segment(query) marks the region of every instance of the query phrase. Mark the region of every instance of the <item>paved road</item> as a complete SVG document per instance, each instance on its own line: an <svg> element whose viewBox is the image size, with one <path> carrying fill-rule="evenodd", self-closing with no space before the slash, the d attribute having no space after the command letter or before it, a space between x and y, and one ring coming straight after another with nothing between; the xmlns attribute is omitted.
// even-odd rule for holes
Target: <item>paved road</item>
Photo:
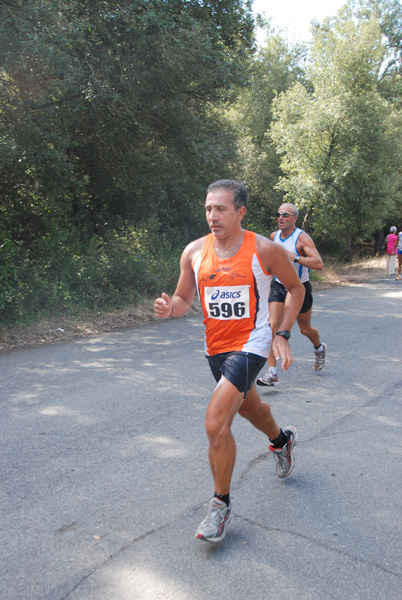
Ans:
<svg viewBox="0 0 402 600"><path fill-rule="evenodd" d="M280 376L280 387L261 391L281 425L294 424L299 431L295 470L288 480L277 480L264 436L239 417L234 426L238 450L232 493L234 518L224 543L213 545L193 540L194 533L213 491L207 459L207 446L202 423L213 382L202 352L202 324L199 317L157 323L82 340L14 351L0 355L1 580L0 597L4 600L210 600L254 600L290 597L300 600L401 600L401 583L402 293L401 283L383 277L366 284L315 293L314 321L328 346L328 361L322 373L313 373L311 344L295 330L291 342L296 360L289 371Z"/></svg>

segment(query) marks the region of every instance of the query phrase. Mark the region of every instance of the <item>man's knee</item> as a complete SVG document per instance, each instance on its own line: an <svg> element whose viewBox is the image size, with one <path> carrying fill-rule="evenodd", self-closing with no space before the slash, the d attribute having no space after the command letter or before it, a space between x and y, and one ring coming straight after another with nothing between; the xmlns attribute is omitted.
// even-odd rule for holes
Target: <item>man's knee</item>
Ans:
<svg viewBox="0 0 402 600"><path fill-rule="evenodd" d="M230 426L226 423L216 418L207 416L205 422L205 428L206 432L209 442L213 445L217 445L222 439L226 439L229 434L230 436Z"/></svg>
<svg viewBox="0 0 402 600"><path fill-rule="evenodd" d="M216 444L222 439L226 438L230 433L231 426L233 419L230 412L221 409L215 405L214 407L209 406L205 419L205 429L208 439L211 444Z"/></svg>
<svg viewBox="0 0 402 600"><path fill-rule="evenodd" d="M299 323L299 329L301 334L308 337L312 336L313 330L311 327L311 326L303 324L301 326Z"/></svg>
<svg viewBox="0 0 402 600"><path fill-rule="evenodd" d="M252 422L257 418L262 415L267 416L271 411L270 406L266 403L260 402L257 404L252 404L251 406L247 405L243 406L239 409L238 414L242 417Z"/></svg>
<svg viewBox="0 0 402 600"><path fill-rule="evenodd" d="M249 419L252 414L254 414L255 411L245 408L241 407L238 412L238 414L242 417L246 419Z"/></svg>
<svg viewBox="0 0 402 600"><path fill-rule="evenodd" d="M310 325L306 325L302 326L299 325L300 333L305 336L315 345L319 344L320 335L318 330Z"/></svg>

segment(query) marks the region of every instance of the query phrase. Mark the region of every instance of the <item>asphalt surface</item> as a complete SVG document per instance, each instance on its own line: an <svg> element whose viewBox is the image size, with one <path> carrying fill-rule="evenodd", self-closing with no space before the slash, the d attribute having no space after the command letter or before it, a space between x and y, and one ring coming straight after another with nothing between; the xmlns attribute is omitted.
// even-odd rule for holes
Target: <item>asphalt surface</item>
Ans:
<svg viewBox="0 0 402 600"><path fill-rule="evenodd" d="M295 425L299 432L295 469L287 480L278 480L265 436L239 417L233 423L238 453L232 487L233 519L224 542L215 545L193 539L195 530L205 515L213 489L208 462L203 418L214 383L203 354L203 327L200 317L171 320L75 341L12 351L0 356L0 568L0 597L4 600L210 600L261 600L268 598L394 600L402 598L401 506L402 372L402 284L384 276L369 283L315 292L313 320L329 350L324 371L314 373L311 343L294 328L291 343L295 361L287 373L280 373L280 386L261 389L262 398L269 402L279 425Z"/></svg>

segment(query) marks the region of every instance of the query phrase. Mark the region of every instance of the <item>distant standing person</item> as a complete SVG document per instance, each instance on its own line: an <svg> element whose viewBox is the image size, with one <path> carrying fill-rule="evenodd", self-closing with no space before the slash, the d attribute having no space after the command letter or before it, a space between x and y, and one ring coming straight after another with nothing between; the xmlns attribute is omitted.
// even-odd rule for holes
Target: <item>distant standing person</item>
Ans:
<svg viewBox="0 0 402 600"><path fill-rule="evenodd" d="M275 243L282 246L287 252L288 256L305 288L305 298L299 314L297 318L297 322L301 333L311 341L314 347L314 370L319 371L324 367L326 352L326 344L321 343L318 330L311 325L311 321L313 300L311 284L309 280L309 269L322 270L323 263L312 239L307 233L295 226L299 213L297 207L290 203L283 203L277 213L278 230L272 233L270 237ZM271 283L269 298L270 324L274 336L278 329L287 299L287 290L285 286L275 275ZM279 384L275 355L271 350L268 360L268 369L265 376L257 379L257 384L261 386L274 386Z"/></svg>
<svg viewBox="0 0 402 600"><path fill-rule="evenodd" d="M396 256L397 252L396 248L398 240L398 236L396 235L397 229L394 225L390 229L390 233L386 236L385 241L386 267L386 274L391 275L395 274Z"/></svg>
<svg viewBox="0 0 402 600"><path fill-rule="evenodd" d="M396 279L397 280L401 280L402 260L402 231L400 231L397 236L397 240L395 244L395 250L397 251L398 265L398 273Z"/></svg>
<svg viewBox="0 0 402 600"><path fill-rule="evenodd" d="M164 293L154 303L155 314L160 318L183 316L190 309L196 290L199 296L203 313L205 329L204 347L211 371L217 383L210 400L206 414L205 426L209 444L209 458L215 489L206 518L200 524L196 532L197 539L215 542L222 541L231 518L230 487L236 455L236 446L231 430L233 421L237 413L248 420L270 440L269 448L276 460L277 477L286 478L294 467L293 450L297 440L296 428L289 426L281 429L275 421L268 404L261 402L254 382L269 353L271 338L268 309L268 296L271 273L281 278L289 288L288 299L277 334L273 342L275 354L282 359L282 368L287 369L293 361L289 345L290 330L303 302L304 290L283 249L264 237L243 229L241 223L246 211L248 192L242 183L232 180L221 180L209 185L205 202L206 216L211 233L190 243L184 250L180 262L180 275L176 289L172 297Z"/></svg>

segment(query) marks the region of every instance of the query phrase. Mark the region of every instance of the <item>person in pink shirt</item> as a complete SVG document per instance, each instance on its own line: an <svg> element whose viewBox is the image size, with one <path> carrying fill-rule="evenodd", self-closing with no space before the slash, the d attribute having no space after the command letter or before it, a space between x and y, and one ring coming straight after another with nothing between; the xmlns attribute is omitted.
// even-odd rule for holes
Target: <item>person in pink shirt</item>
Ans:
<svg viewBox="0 0 402 600"><path fill-rule="evenodd" d="M386 266L386 274L391 275L395 274L396 256L397 252L396 247L397 240L398 238L396 234L397 230L395 226L391 226L389 235L385 239Z"/></svg>
<svg viewBox="0 0 402 600"><path fill-rule="evenodd" d="M402 260L402 231L400 231L396 237L397 237L397 241L395 243L395 251L397 252L398 260L398 273L396 279L397 280L401 280Z"/></svg>

